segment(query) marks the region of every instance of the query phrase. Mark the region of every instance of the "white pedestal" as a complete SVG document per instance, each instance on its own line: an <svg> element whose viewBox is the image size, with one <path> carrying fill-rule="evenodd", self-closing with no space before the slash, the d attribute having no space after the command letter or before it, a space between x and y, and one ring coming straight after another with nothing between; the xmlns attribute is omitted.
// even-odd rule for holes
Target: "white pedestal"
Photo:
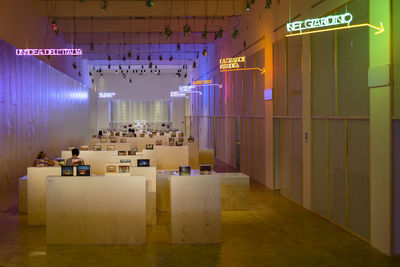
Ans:
<svg viewBox="0 0 400 267"><path fill-rule="evenodd" d="M226 211L233 210L249 210L249 176L242 173L218 173L218 175L222 177L221 190L221 204L222 210Z"/></svg>
<svg viewBox="0 0 400 267"><path fill-rule="evenodd" d="M145 176L146 178L146 224L149 225L156 225L157 223L156 197L156 167L131 167L131 175L134 176Z"/></svg>
<svg viewBox="0 0 400 267"><path fill-rule="evenodd" d="M119 176L65 177L56 176L47 178L47 224L46 228L47 244L115 244L146 244L146 210L145 206L146 194L145 177Z"/></svg>
<svg viewBox="0 0 400 267"><path fill-rule="evenodd" d="M178 170L180 165L181 166L185 166L189 165L189 150L188 146L155 146L154 148L156 152L157 160L157 169L160 170Z"/></svg>
<svg viewBox="0 0 400 267"><path fill-rule="evenodd" d="M91 165L91 174L102 175L104 175L105 171L105 164L111 160L112 156L117 155L117 151L80 151L80 153L79 157L83 159L85 164L87 165ZM69 159L72 155L71 151L62 151L61 157L65 159Z"/></svg>
<svg viewBox="0 0 400 267"><path fill-rule="evenodd" d="M26 176L19 178L18 185L18 194L19 200L18 205L18 209L20 213L27 213L27 176Z"/></svg>
<svg viewBox="0 0 400 267"><path fill-rule="evenodd" d="M46 177L48 176L61 175L61 167L27 167L27 177L28 209L28 225L45 225L46 221Z"/></svg>
<svg viewBox="0 0 400 267"><path fill-rule="evenodd" d="M213 175L183 176L171 175L171 240L173 244L196 244L221 243L221 181L219 176Z"/></svg>

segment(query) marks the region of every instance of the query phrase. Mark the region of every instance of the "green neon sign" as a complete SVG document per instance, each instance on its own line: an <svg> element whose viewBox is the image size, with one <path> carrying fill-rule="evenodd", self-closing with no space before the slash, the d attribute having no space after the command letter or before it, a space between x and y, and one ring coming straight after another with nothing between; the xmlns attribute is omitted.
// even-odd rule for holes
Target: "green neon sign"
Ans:
<svg viewBox="0 0 400 267"><path fill-rule="evenodd" d="M346 13L338 15L332 15L325 17L313 19L309 19L302 21L297 21L289 23L287 23L287 31L289 32L298 31L309 30L319 28L332 26L346 24L350 23L353 19L352 13Z"/></svg>

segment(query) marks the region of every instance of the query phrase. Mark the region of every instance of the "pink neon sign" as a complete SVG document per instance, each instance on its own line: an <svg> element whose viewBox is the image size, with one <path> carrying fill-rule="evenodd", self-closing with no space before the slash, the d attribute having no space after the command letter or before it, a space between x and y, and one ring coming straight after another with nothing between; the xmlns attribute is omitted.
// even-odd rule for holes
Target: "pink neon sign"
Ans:
<svg viewBox="0 0 400 267"><path fill-rule="evenodd" d="M16 55L19 56L32 56L41 55L60 56L74 56L83 55L83 50L81 49L16 49Z"/></svg>

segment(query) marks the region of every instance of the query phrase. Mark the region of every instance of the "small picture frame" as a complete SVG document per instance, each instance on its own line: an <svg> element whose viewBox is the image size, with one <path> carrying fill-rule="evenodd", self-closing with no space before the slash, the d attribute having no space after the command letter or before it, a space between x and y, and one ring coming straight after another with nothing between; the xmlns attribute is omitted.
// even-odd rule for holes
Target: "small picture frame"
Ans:
<svg viewBox="0 0 400 267"><path fill-rule="evenodd" d="M128 128L129 126L131 129L132 125L133 124L128 124Z"/></svg>
<svg viewBox="0 0 400 267"><path fill-rule="evenodd" d="M175 146L183 146L183 142L180 141L176 141L175 144Z"/></svg>
<svg viewBox="0 0 400 267"><path fill-rule="evenodd" d="M101 151L102 149L101 150L101 145L94 145L93 148L94 151Z"/></svg>
<svg viewBox="0 0 400 267"><path fill-rule="evenodd" d="M164 136L164 131L160 131L160 136Z"/></svg>
<svg viewBox="0 0 400 267"><path fill-rule="evenodd" d="M174 143L175 139L176 138L171 137L169 138L169 142L173 141Z"/></svg>
<svg viewBox="0 0 400 267"><path fill-rule="evenodd" d="M107 145L107 151L114 151L115 149L115 145Z"/></svg>
<svg viewBox="0 0 400 267"><path fill-rule="evenodd" d="M149 150L153 150L153 144L146 144L146 149Z"/></svg>
<svg viewBox="0 0 400 267"><path fill-rule="evenodd" d="M178 133L178 137L183 137L185 135L182 133Z"/></svg>
<svg viewBox="0 0 400 267"><path fill-rule="evenodd" d="M150 160L148 159L138 159L137 162L137 167L150 167Z"/></svg>
<svg viewBox="0 0 400 267"><path fill-rule="evenodd" d="M209 164L200 164L199 169L200 167L200 175L211 175L212 173L212 166Z"/></svg>
<svg viewBox="0 0 400 267"><path fill-rule="evenodd" d="M110 143L117 143L117 140L115 138L111 138L110 141Z"/></svg>
<svg viewBox="0 0 400 267"><path fill-rule="evenodd" d="M132 148L132 151L136 152L134 153L138 152L138 151L137 147Z"/></svg>
<svg viewBox="0 0 400 267"><path fill-rule="evenodd" d="M130 165L118 165L118 173L123 174L130 174Z"/></svg>
<svg viewBox="0 0 400 267"><path fill-rule="evenodd" d="M75 147L76 146L68 146L68 151L72 151Z"/></svg>
<svg viewBox="0 0 400 267"><path fill-rule="evenodd" d="M171 133L171 137L176 137L176 133Z"/></svg>
<svg viewBox="0 0 400 267"><path fill-rule="evenodd" d="M128 150L128 155L132 156L130 155L136 155L136 151L130 150L129 152Z"/></svg>
<svg viewBox="0 0 400 267"><path fill-rule="evenodd" d="M131 159L120 159L120 163L124 163L131 164Z"/></svg>
<svg viewBox="0 0 400 267"><path fill-rule="evenodd" d="M191 172L191 170L190 166L179 166L179 175L182 176L190 176Z"/></svg>
<svg viewBox="0 0 400 267"><path fill-rule="evenodd" d="M116 138L118 136L119 138L120 134L119 131L118 133L117 131L115 134Z"/></svg>
<svg viewBox="0 0 400 267"><path fill-rule="evenodd" d="M90 176L90 165L79 165L75 168L77 168L77 176Z"/></svg>
<svg viewBox="0 0 400 267"><path fill-rule="evenodd" d="M184 138L183 137L179 137L178 140L178 142L184 142Z"/></svg>
<svg viewBox="0 0 400 267"><path fill-rule="evenodd" d="M175 146L175 142L173 141L169 141L169 146Z"/></svg>
<svg viewBox="0 0 400 267"><path fill-rule="evenodd" d="M107 139L105 138L101 138L100 141L100 143L107 143Z"/></svg>
<svg viewBox="0 0 400 267"><path fill-rule="evenodd" d="M126 151L118 151L118 156L126 156L127 155Z"/></svg>
<svg viewBox="0 0 400 267"><path fill-rule="evenodd" d="M104 172L109 173L117 173L117 166L115 165L106 165L106 171Z"/></svg>
<svg viewBox="0 0 400 267"><path fill-rule="evenodd" d="M194 138L193 137L189 137L188 140L189 143L194 143Z"/></svg>
<svg viewBox="0 0 400 267"><path fill-rule="evenodd" d="M120 143L126 143L126 138L121 138L120 141ZM124 134L123 133L123 135L124 135ZM126 135L126 134L125 133L125 135Z"/></svg>
<svg viewBox="0 0 400 267"><path fill-rule="evenodd" d="M163 145L163 141L161 140L156 140L156 146L162 146Z"/></svg>
<svg viewBox="0 0 400 267"><path fill-rule="evenodd" d="M153 134L148 134L149 139L150 138L153 138Z"/></svg>
<svg viewBox="0 0 400 267"><path fill-rule="evenodd" d="M141 132L140 137L145 137L145 135L146 134L142 133Z"/></svg>
<svg viewBox="0 0 400 267"><path fill-rule="evenodd" d="M73 176L73 167L71 166L61 166L61 176Z"/></svg>
<svg viewBox="0 0 400 267"><path fill-rule="evenodd" d="M87 145L83 145L79 148L83 151L89 150L89 146Z"/></svg>

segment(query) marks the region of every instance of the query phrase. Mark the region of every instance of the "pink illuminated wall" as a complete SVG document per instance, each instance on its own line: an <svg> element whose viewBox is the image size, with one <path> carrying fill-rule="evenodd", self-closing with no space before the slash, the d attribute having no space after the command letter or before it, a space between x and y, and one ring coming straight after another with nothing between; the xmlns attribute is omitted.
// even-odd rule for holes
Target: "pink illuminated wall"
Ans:
<svg viewBox="0 0 400 267"><path fill-rule="evenodd" d="M15 48L4 41L0 41L0 178L0 196L4 196L8 192L16 190L18 178L26 174L26 168L31 165L40 150L45 150L50 158L59 157L62 149L66 149L68 145L80 146L89 136L89 89L77 81L62 73L34 57L27 56L23 57L15 56Z"/></svg>

